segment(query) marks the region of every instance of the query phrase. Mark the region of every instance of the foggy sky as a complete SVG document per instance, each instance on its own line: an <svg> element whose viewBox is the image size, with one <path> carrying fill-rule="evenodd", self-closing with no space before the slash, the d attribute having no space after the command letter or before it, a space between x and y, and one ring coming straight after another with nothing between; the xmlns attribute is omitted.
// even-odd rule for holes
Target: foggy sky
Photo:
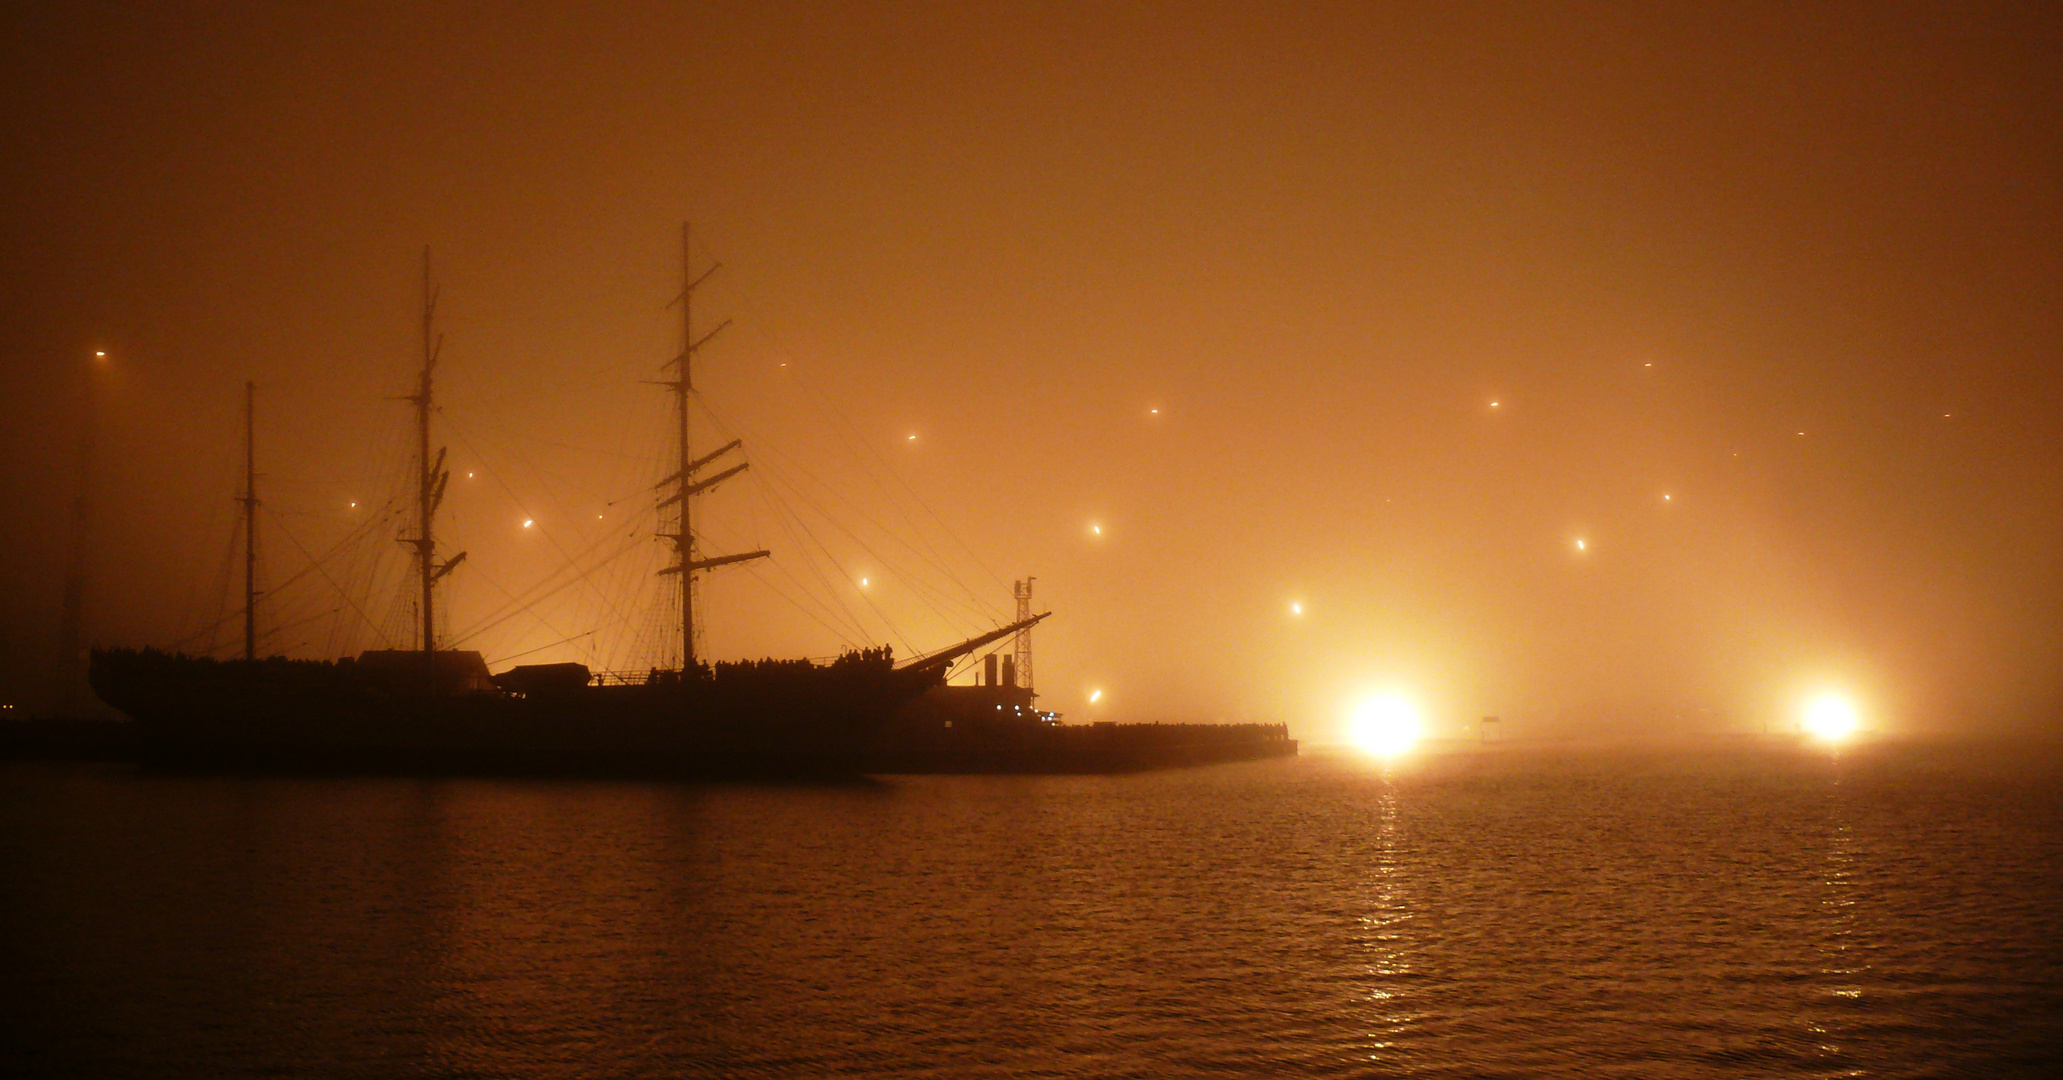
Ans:
<svg viewBox="0 0 2063 1080"><path fill-rule="evenodd" d="M4 398L0 398L0 697L37 707L47 691L89 378L103 410L94 459L86 635L96 643L170 645L220 615L245 379L256 380L266 505L312 551L350 528L346 500L385 498L406 422L424 246L443 289L445 417L454 464L494 473L452 495L444 541L471 554L446 593L464 623L599 542L666 450L658 365L678 350L679 222L723 269L696 301L705 325L733 318L697 374L711 409L746 440L755 478L706 501L712 550L770 545L798 581L818 572L775 506L784 489L855 530L814 556L874 589L846 596L855 625L907 654L1006 618L1010 579L1038 575L1041 702L1075 719L1279 719L1322 739L1356 694L1400 687L1446 724L1494 713L1543 731L1759 726L1817 686L1844 687L1887 727L2052 722L2058 697L2063 366L2063 23L2049 6L1669 5L1648 9L1498 5L834 6L749 3L565 11L541 5L9 7L0 33ZM707 644L717 657L830 653L845 643L772 571L711 576ZM583 586L467 645L490 655L637 662L620 601ZM645 594L665 552L649 542L610 567L612 588ZM263 546L275 582L306 562L277 537Z"/></svg>

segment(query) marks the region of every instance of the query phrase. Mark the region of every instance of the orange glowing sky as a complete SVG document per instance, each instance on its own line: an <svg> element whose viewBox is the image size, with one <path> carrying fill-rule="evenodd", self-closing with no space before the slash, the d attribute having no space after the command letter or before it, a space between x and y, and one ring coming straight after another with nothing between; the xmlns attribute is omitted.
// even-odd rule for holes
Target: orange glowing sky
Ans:
<svg viewBox="0 0 2063 1080"><path fill-rule="evenodd" d="M102 348L85 629L96 642L172 644L221 614L244 380L259 383L262 492L282 531L264 547L270 580L284 581L388 493L413 358L420 252L430 246L443 290L445 428L456 470L444 537L470 555L448 590L455 624L478 622L584 553L627 547L607 571L468 642L488 654L633 665L658 546L631 536L667 428L657 366L678 349L678 225L692 219L701 260L725 265L697 301L708 324L733 319L697 377L725 432L744 436L755 470L707 502L712 550L772 546L781 569L713 575L704 594L712 655L826 654L860 634L909 652L970 634L1008 615L1012 578L1039 577L1039 687L1070 719L1281 719L1321 736L1368 687L1409 685L1435 722L1490 714L1562 729L1757 725L1812 686L1839 685L1915 725L2049 721L2058 703L2063 379L2063 33L2052 7L1669 5L1644 10L1448 5L748 5L579 12L523 4L290 10L13 8L0 17L5 394L0 403L0 696L37 705L53 654L91 353ZM305 589L274 642L309 653L338 642Z"/></svg>

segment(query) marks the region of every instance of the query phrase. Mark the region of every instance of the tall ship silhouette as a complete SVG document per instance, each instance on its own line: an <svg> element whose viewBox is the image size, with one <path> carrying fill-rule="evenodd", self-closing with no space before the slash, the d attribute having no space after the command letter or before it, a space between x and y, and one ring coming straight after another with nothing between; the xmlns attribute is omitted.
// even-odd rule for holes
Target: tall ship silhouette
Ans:
<svg viewBox="0 0 2063 1080"><path fill-rule="evenodd" d="M247 384L244 505L245 553L244 655L228 660L136 649L99 649L92 652L88 678L99 698L136 721L145 758L159 762L327 770L723 776L818 776L856 773L876 759L891 716L942 683L956 661L1032 627L1048 616L1023 612L1010 624L899 663L888 646L849 651L827 662L792 659L708 663L696 654L696 580L710 570L769 557L766 549L717 555L701 551L694 524L697 497L748 468L744 461L718 468L741 445L737 439L695 455L690 424L695 356L727 323L697 336L692 299L698 285L683 225L682 351L664 366L677 417L677 468L654 487L674 561L660 572L679 581L679 667L605 681L578 663L524 665L493 675L480 653L438 647L435 618L441 583L467 556L441 551L435 522L450 476L431 435L440 340L435 328L436 293L425 257L420 369L414 394L414 520L409 545L417 595L416 648L371 650L340 661L263 658L258 653L256 623L256 472Z"/></svg>

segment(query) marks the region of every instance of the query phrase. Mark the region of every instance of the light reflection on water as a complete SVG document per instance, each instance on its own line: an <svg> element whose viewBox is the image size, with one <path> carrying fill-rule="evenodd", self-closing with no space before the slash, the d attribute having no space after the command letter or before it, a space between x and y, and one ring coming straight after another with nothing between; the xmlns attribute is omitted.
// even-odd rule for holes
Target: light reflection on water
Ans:
<svg viewBox="0 0 2063 1080"><path fill-rule="evenodd" d="M1127 777L905 778L843 788L184 778L87 767L0 765L0 1073L102 1076L816 1075L1809 1076L2045 1075L2063 1040L2063 773L2048 758L1919 747L1816 757L1778 749L1661 753L1483 752L1381 764L1345 755Z"/></svg>
<svg viewBox="0 0 2063 1080"><path fill-rule="evenodd" d="M1375 812L1365 915L1361 918L1363 946L1367 953L1369 1024L1368 1060L1380 1066L1406 1043L1411 1025L1419 1019L1412 1011L1406 983L1411 972L1407 932L1411 918L1407 854L1402 848L1403 840L1398 818L1398 797L1393 778L1385 768Z"/></svg>
<svg viewBox="0 0 2063 1080"><path fill-rule="evenodd" d="M1820 1003L1808 1025L1823 1067L1832 1075L1862 1076L1867 1072L1852 1065L1843 1042L1848 1036L1848 1010L1860 1005L1864 994L1862 979L1867 971L1868 941L1859 934L1855 880L1859 865L1841 789L1841 778L1837 772L1827 783L1825 797L1827 813L1824 862L1818 902L1823 929L1817 946L1821 991L1828 1000Z"/></svg>

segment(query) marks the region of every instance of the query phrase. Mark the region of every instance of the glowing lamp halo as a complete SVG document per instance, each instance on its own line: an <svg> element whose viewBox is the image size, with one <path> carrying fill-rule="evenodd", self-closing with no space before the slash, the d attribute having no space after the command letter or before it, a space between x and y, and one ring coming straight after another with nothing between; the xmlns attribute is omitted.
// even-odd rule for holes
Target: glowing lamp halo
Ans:
<svg viewBox="0 0 2063 1080"><path fill-rule="evenodd" d="M1801 720L1803 730L1812 737L1826 743L1840 743L1852 739L1861 728L1860 713L1852 701L1838 693L1824 692L1811 697L1805 705Z"/></svg>
<svg viewBox="0 0 2063 1080"><path fill-rule="evenodd" d="M1346 731L1348 742L1365 752L1383 758L1399 756L1411 750L1425 736L1425 723L1417 705L1400 693L1384 692L1369 696L1355 704L1349 713Z"/></svg>

